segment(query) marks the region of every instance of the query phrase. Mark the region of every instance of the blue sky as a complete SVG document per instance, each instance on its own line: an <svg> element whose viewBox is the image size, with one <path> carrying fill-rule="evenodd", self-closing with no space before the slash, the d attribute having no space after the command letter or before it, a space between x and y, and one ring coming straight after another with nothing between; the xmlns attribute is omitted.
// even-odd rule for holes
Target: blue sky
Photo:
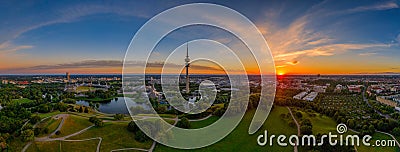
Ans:
<svg viewBox="0 0 400 152"><path fill-rule="evenodd" d="M165 10L179 5L197 2L206 2L218 4L229 7L241 13L250 19L259 29L265 37L274 57L277 71L290 74L313 74L317 73L328 74L381 73L400 73L400 1L381 0L377 1L339 1L333 0L321 1L317 0L303 1L280 1L141 1L0 1L1 21L0 26L0 73L4 74L17 73L63 73L68 70L74 73L119 73L125 52L133 36L142 25L153 16ZM186 40L194 37L201 38L212 38L222 40L230 35L207 28L199 29L190 28L179 31L162 41L163 47L158 50L160 54L167 53L162 51L177 47ZM229 46L232 41L221 42Z"/></svg>

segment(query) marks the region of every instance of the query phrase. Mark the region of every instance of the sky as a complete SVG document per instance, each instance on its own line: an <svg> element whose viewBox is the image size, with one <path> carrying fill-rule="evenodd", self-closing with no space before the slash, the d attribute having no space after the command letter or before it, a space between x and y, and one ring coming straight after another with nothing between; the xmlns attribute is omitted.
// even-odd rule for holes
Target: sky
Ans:
<svg viewBox="0 0 400 152"><path fill-rule="evenodd" d="M273 1L155 1L42 1L0 1L0 74L61 74L67 72L74 74L121 74L122 63L127 49L133 37L144 24L154 16L166 10L180 5L199 2L217 4L228 7L242 14L255 24L266 40L273 57L277 73L284 74L396 74L400 73L400 1L386 0L340 1L342 0ZM217 64L200 61L193 62L191 68L194 73L223 73L223 70L240 71L234 62L235 58L223 45L227 46L243 56L248 53L237 38L223 30L214 27L202 26L192 26L179 29L167 35L157 46L152 54L148 64L151 72L157 73L165 59L176 49L175 56L171 58L170 66L181 70L184 60L184 56L185 42L191 41L189 46L191 58L213 56L221 57L221 62ZM252 61L242 61L248 73L257 73L257 68ZM141 65L142 60L130 60L125 62L132 67ZM217 19L223 23L230 24L230 18ZM207 41L193 41L197 39L211 39L220 43L215 43ZM135 74L135 67L131 70Z"/></svg>

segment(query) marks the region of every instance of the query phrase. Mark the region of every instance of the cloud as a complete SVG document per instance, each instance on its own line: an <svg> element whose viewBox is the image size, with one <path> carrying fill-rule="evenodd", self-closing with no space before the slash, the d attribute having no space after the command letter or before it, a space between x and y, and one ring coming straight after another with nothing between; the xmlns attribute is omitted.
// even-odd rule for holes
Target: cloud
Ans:
<svg viewBox="0 0 400 152"><path fill-rule="evenodd" d="M43 20L38 16L32 16L37 18L35 19L30 19L38 22L29 23L28 26L23 26L19 29L14 32L11 37L8 38L7 41L10 41L17 38L21 35L32 30L51 25L59 23L67 23L77 21L83 17L92 15L97 14L117 14L123 16L133 16L141 18L149 18L148 11L145 11L145 8L138 8L134 9L130 7L126 7L130 5L114 4L116 5L108 4L101 5L99 4L92 4L86 3L88 4L80 4L68 6L62 8L55 11L49 10L54 14L52 18Z"/></svg>
<svg viewBox="0 0 400 152"><path fill-rule="evenodd" d="M351 50L357 50L369 48L378 47L388 47L388 45L386 44L332 44L328 45L324 45L312 48L312 49L297 51L286 53L276 55L275 58L290 58L294 59L299 57L302 56L308 56L312 57L319 56L331 56L335 54L336 53L345 52Z"/></svg>
<svg viewBox="0 0 400 152"><path fill-rule="evenodd" d="M396 38L396 40L400 45L400 34L398 34Z"/></svg>
<svg viewBox="0 0 400 152"><path fill-rule="evenodd" d="M346 13L354 13L367 11L371 11L386 10L392 9L399 8L398 4L394 2L389 1L385 3L381 3L367 6L362 6L351 9L349 9L342 12Z"/></svg>
<svg viewBox="0 0 400 152"><path fill-rule="evenodd" d="M0 44L0 56L3 56L9 53L15 52L20 50L33 48L33 46L27 45L22 45L16 46L14 45L8 41L5 42Z"/></svg>
<svg viewBox="0 0 400 152"><path fill-rule="evenodd" d="M83 61L76 62L70 63L54 64L48 65L40 65L29 67L20 68L6 69L6 71L11 71L16 72L23 71L21 72L28 71L39 71L37 72L49 70L71 69L75 70L80 69L86 69L107 68L122 68L123 64L124 63L120 60L85 60ZM182 68L185 66L171 63L169 63L166 65L162 62L156 62L146 63L143 61L126 61L125 64L126 67L141 67L145 64L147 68L155 68L159 70L164 66L166 66L170 68ZM191 64L191 68L195 70L199 70L202 71L206 70L211 71L219 71L223 70L217 67L200 65L195 64Z"/></svg>
<svg viewBox="0 0 400 152"><path fill-rule="evenodd" d="M296 65L300 62L298 61L292 61L290 62L285 62L288 64L292 65Z"/></svg>
<svg viewBox="0 0 400 152"><path fill-rule="evenodd" d="M363 56L370 56L378 54L374 52L367 52L365 53L361 53L358 55Z"/></svg>
<svg viewBox="0 0 400 152"><path fill-rule="evenodd" d="M263 33L274 56L276 64L281 65L294 65L292 61L298 61L306 57L331 56L353 50L360 50L368 48L385 47L389 47L389 45L381 43L359 43L340 41L340 39L332 37L320 30L316 31L311 25L318 19L333 14L326 14L330 12L323 11L322 5L327 5L323 2L312 7L303 15L295 19L286 26L284 25L276 25L272 23L274 22L268 19L266 23L258 23L257 26ZM385 10L399 7L395 2L386 2L386 3L360 7L347 10L343 10L333 13L351 13L375 10ZM400 43L400 34L397 39Z"/></svg>

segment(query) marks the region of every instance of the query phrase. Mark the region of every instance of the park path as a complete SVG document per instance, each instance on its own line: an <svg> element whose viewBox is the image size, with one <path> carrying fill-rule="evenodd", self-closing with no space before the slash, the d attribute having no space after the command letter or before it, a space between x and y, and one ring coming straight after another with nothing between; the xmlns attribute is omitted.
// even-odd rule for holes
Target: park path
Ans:
<svg viewBox="0 0 400 152"><path fill-rule="evenodd" d="M35 138L35 142L37 139L42 140L49 139L50 137L51 136L55 134L55 132L59 131L61 128L64 122L65 118L69 117L68 116L68 114L58 114L60 115L50 116L49 116L40 120L40 121L33 125L33 127L35 127L41 122L52 117L56 119L60 119L60 118L62 119L58 127L54 132L49 135L45 137L37 138ZM26 144L22 150L22 152L25 152L32 143L32 141Z"/></svg>
<svg viewBox="0 0 400 152"><path fill-rule="evenodd" d="M198 121L202 121L207 119L211 117L213 115L211 114L206 117L198 119L188 120L192 122Z"/></svg>
<svg viewBox="0 0 400 152"><path fill-rule="evenodd" d="M37 137L33 140L36 142L41 142L56 141L60 140L61 141L67 141L66 139L80 134L93 127L94 125L88 127L72 134L63 137L57 138L49 138L52 136L58 131L60 131L65 121L69 116L69 114L59 114L52 117L55 119L62 119L59 125L56 130L47 136L38 138ZM22 150L22 152L25 152L32 143L33 142L29 142L27 145L26 144ZM96 137L99 138L100 138L100 142L97 148L99 152L100 144L102 140L101 137ZM84 141L88 139L83 139L85 140L81 140L79 141ZM42 121L46 119L48 118L43 118ZM34 125L36 126L38 123ZM80 140L76 140L74 141L78 141ZM73 140L68 140L71 141Z"/></svg>
<svg viewBox="0 0 400 152"><path fill-rule="evenodd" d="M55 138L36 138L35 141L44 142L50 141L65 140L68 138L78 135L82 133L95 126L96 125L91 125L93 126L90 126L86 128L74 133L63 137Z"/></svg>
<svg viewBox="0 0 400 152"><path fill-rule="evenodd" d="M94 140L98 138L99 142L97 146L96 152L100 152L100 147L102 142L102 138L100 137L96 137L87 139L77 140L66 140L69 138L80 134L95 126L95 125L90 126L86 128L74 133L63 137L55 138L49 138L52 136L58 131L61 130L66 118L68 118L69 114L59 114L52 117L55 119L62 119L59 125L56 130L49 135L45 137L35 138L34 142L39 142L60 141L77 142L81 141ZM136 148L127 148L111 150L112 152L117 151L134 150L141 151L145 151L152 152L154 149L157 143L156 141L153 141L152 146L147 150L148 149ZM173 126L174 126L178 123L180 119L177 117L173 118L162 118L165 119L174 120L174 122ZM205 120L211 117L213 115L209 115L206 117L198 119L190 120L188 121L200 121ZM25 152L32 143L33 142L29 142L24 147L22 151L23 152ZM143 116L142 115L141 119L155 118L159 117ZM104 120L107 122L127 122L125 121L110 121ZM43 119L39 122L44 121L44 120L50 118L48 117Z"/></svg>
<svg viewBox="0 0 400 152"><path fill-rule="evenodd" d="M299 138L300 136L300 126L296 119L295 118L290 108L288 106L287 109L288 109L291 116L295 123L297 127L297 134ZM298 148L296 144L294 147L294 152L298 152Z"/></svg>

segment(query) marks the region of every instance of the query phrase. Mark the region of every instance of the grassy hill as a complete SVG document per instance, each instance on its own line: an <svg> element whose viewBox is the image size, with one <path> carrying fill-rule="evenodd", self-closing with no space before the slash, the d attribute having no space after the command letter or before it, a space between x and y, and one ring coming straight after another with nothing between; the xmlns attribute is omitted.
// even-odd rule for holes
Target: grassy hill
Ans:
<svg viewBox="0 0 400 152"><path fill-rule="evenodd" d="M288 120L285 120L280 117L281 114L287 114L288 112L287 108L283 107L275 106L264 125L259 131L252 135L248 135L248 129L253 116L255 112L254 110L248 111L245 115L240 123L235 130L226 137L220 141L208 147L192 150L179 150L164 146L160 144L157 144L155 151L293 151L293 147L279 147L275 142L275 145L271 147L268 146L262 147L257 144L257 136L264 133L267 128L269 134L282 134L289 135L297 133L297 129L293 127L289 127ZM192 128L198 128L206 126L217 120L217 117L210 117L209 119L201 121L195 122L191 122Z"/></svg>

